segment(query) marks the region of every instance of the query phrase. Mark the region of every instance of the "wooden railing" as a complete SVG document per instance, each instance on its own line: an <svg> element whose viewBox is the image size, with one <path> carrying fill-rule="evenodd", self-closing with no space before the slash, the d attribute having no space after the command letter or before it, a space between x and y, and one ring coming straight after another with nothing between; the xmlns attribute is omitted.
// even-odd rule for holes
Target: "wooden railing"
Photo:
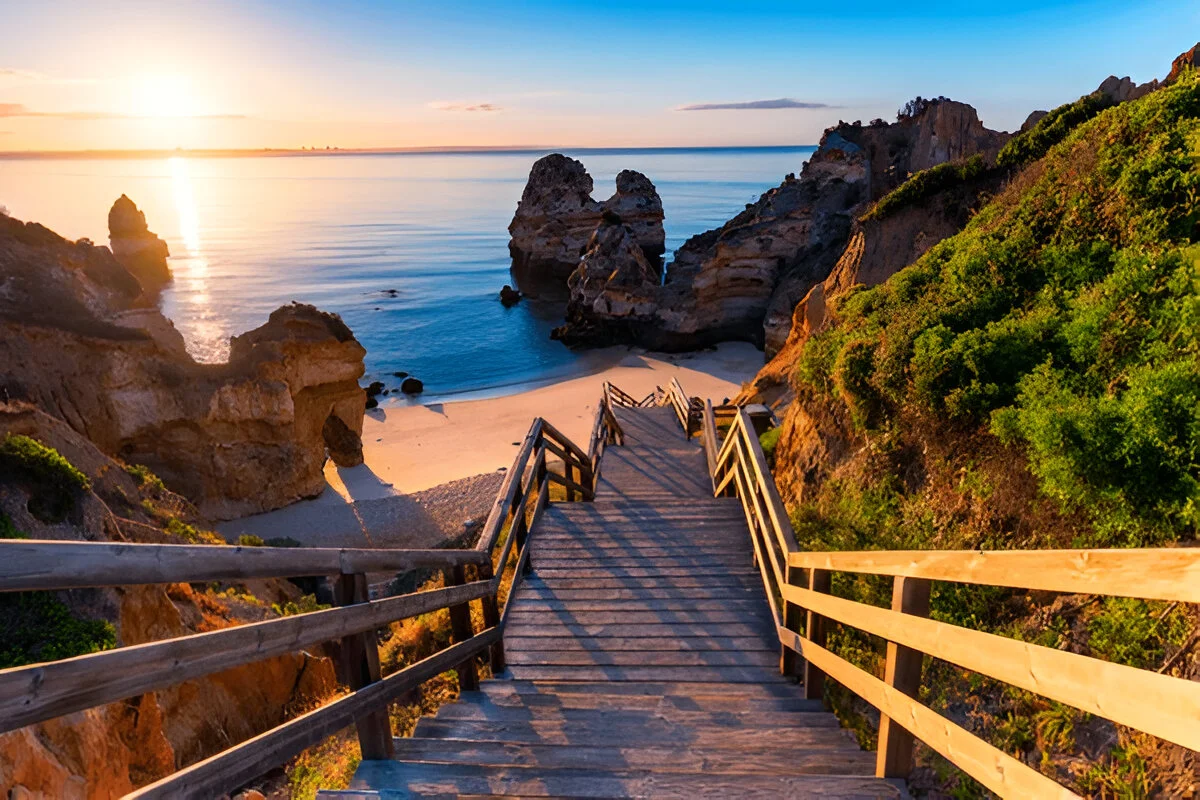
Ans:
<svg viewBox="0 0 1200 800"><path fill-rule="evenodd" d="M879 709L881 716L876 772L881 777L905 778L912 769L914 740L919 740L1002 797L1076 797L1071 791L917 701L925 656L930 656L1191 749L1200 751L1200 683L928 619L931 582L940 581L1191 603L1200 602L1200 548L1110 550L801 552L746 411L740 410L717 454L712 473L716 495L733 494L741 499L782 647L781 670L794 675L803 659L805 696L820 699L827 676ZM858 668L825 647L830 624L847 625L886 640L886 663L882 679ZM837 597L830 593L833 571L893 576L892 608L885 609ZM706 406L702 430L716 442L716 427L710 405Z"/></svg>
<svg viewBox="0 0 1200 800"><path fill-rule="evenodd" d="M598 403L595 417L589 441L588 459L591 469L593 490L599 477L600 465L604 450L610 444L622 445L624 441L624 432L616 418L610 399L609 384L606 382Z"/></svg>
<svg viewBox="0 0 1200 800"><path fill-rule="evenodd" d="M665 398L665 403L671 406L684 432L685 438L690 439L694 430L699 430L704 410L704 406L698 398L689 398L677 379L673 377L670 382Z"/></svg>
<svg viewBox="0 0 1200 800"><path fill-rule="evenodd" d="M595 477L594 460L547 422L535 420L501 488L474 550L372 550L18 541L0 541L0 591L37 591L163 583L195 583L273 577L336 576L334 608L45 663L0 670L0 733L320 644L334 641L339 677L351 693L130 794L135 798L212 798L231 792L347 727L356 726L363 759L387 759L394 749L387 705L451 668L457 670L462 690L478 687L477 656L488 656L494 673L505 669L502 635L511 595L528 563L528 533L549 501L551 482L564 487L567 499L592 499ZM452 644L444 650L385 677L381 673L376 632L390 623L445 608L450 609ZM401 572L415 568L442 569L446 588L372 600L368 599L367 572ZM474 632L470 606L474 600L482 604L483 630Z"/></svg>
<svg viewBox="0 0 1200 800"><path fill-rule="evenodd" d="M652 407L659 404L659 399L662 394L661 387L640 400L636 399L613 384L607 381L603 383L604 399L610 409L615 407L642 408Z"/></svg>

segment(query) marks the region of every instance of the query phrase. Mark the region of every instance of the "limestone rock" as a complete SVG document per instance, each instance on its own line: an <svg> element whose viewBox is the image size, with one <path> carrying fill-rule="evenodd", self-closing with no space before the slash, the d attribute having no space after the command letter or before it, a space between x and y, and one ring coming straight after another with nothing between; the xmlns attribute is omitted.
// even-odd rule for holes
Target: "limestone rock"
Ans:
<svg viewBox="0 0 1200 800"><path fill-rule="evenodd" d="M0 387L9 398L27 400L70 424L108 454L151 467L171 487L195 502L209 516L221 519L270 510L324 490L325 422L334 415L355 435L360 435L366 398L359 386L365 351L340 319L309 306L291 305L274 312L264 326L232 339L228 364L199 364L187 355L171 323L148 303L136 278L105 248L67 241L40 226L0 216L0 362ZM337 444L329 449L337 459L354 450Z"/></svg>
<svg viewBox="0 0 1200 800"><path fill-rule="evenodd" d="M167 262L169 254L167 243L148 230L144 213L123 193L114 203L109 212L108 220L111 250L116 260L136 278L147 295L156 296L172 278Z"/></svg>
<svg viewBox="0 0 1200 800"><path fill-rule="evenodd" d="M1164 82L1169 84L1178 79L1186 69L1190 68L1195 69L1200 68L1200 43L1198 43L1189 50L1176 57L1173 61L1171 69Z"/></svg>
<svg viewBox="0 0 1200 800"><path fill-rule="evenodd" d="M613 213L607 212L591 238L586 253L568 282L571 294L566 313L567 323L553 332L552 336L572 346L600 344L627 338L644 326L652 323L658 300L659 288L656 271L648 261L632 229Z"/></svg>
<svg viewBox="0 0 1200 800"><path fill-rule="evenodd" d="M658 258L664 251L663 210L661 200L652 182L640 173L627 170L617 175L617 193L603 203L592 199L593 181L581 162L559 154L551 154L535 162L509 228L511 237L509 248L518 285L525 294L536 294L545 287L562 286L577 266L591 236L606 209L614 211L625 220L648 258Z"/></svg>

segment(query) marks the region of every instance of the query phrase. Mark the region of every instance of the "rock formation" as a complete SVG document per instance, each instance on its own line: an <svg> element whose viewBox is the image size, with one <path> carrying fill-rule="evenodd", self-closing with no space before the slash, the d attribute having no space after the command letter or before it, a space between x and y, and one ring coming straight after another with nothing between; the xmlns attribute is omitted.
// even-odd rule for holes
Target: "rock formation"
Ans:
<svg viewBox="0 0 1200 800"><path fill-rule="evenodd" d="M269 659L0 735L0 797L60 798L117 797L205 757L285 721L295 708L328 697L336 687L331 662L314 650ZM166 518L199 523L185 501L134 477L67 424L27 404L0 402L0 441L8 434L29 436L57 451L90 479L90 488L73 499L75 507L62 521L45 522L28 511L37 488L11 472L0 473L0 512L18 532L38 539L180 543L165 527ZM128 587L53 593L73 617L110 622L120 646L130 646L265 619L271 604L298 600L302 593L288 581L254 581L249 587L266 608L183 585ZM0 606L0 629L13 622L14 604Z"/></svg>
<svg viewBox="0 0 1200 800"><path fill-rule="evenodd" d="M849 238L855 217L871 202L892 189L914 171L977 154L992 160L1009 135L984 128L972 106L943 99L925 101L917 98L894 123L843 123L825 132L820 145L797 178L791 176L718 229L691 238L676 253L666 272L665 284L637 304L639 308L654 305L653 319L629 320L631 305L617 302L610 313L588 301L597 292L594 281L572 281L571 307L575 312L557 335L566 342L603 345L623 341L664 350L689 350L732 339L755 342L771 355L786 341L796 303L833 269Z"/></svg>
<svg viewBox="0 0 1200 800"><path fill-rule="evenodd" d="M195 502L207 516L223 519L273 509L323 491L326 447L337 463L348 466L361 462L361 451L347 444L345 432L333 425L334 442L325 440L326 422L333 415L357 438L361 433L365 396L359 385L365 351L338 317L298 304L276 310L264 326L232 339L229 363L200 365L185 352L182 337L142 293L139 281L104 248L66 241L42 226L0 216L0 364L0 397L26 400L65 421L109 454L151 467L171 487Z"/></svg>
<svg viewBox="0 0 1200 800"><path fill-rule="evenodd" d="M108 220L111 250L116 260L136 278L147 295L156 296L172 278L167 262L169 254L166 242L149 231L144 213L123 193L114 203L108 215Z"/></svg>
<svg viewBox="0 0 1200 800"><path fill-rule="evenodd" d="M1164 82L1167 84L1172 83L1179 78L1185 69L1200 69L1200 43L1198 43L1189 50L1183 53L1174 59L1169 73Z"/></svg>
<svg viewBox="0 0 1200 800"><path fill-rule="evenodd" d="M656 261L664 253L663 206L653 183L641 173L625 170L616 179L617 192L604 203L592 200L593 181L581 162L559 154L551 154L535 162L509 229L511 237L509 248L518 285L525 294L536 294L541 289L561 287L576 267L605 209L619 214L632 231L647 258Z"/></svg>

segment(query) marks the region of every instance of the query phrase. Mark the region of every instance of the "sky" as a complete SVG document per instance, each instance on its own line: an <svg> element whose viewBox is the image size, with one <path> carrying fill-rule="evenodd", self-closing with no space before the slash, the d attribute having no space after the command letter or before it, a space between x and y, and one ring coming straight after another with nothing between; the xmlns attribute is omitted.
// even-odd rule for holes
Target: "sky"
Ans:
<svg viewBox="0 0 1200 800"><path fill-rule="evenodd" d="M1108 75L1129 76L1139 83L1167 74L1172 58L1200 39L1200 1L1133 2L1044 0L817 3L764 1L732 3L672 0L611 0L587 2L330 2L245 0L68 2L40 0L6 6L0 33L0 151L277 148L734 146L816 144L823 130L841 120L892 118L906 99L942 95L973 104L989 128L1015 130L1031 110L1051 108L1091 91Z"/></svg>

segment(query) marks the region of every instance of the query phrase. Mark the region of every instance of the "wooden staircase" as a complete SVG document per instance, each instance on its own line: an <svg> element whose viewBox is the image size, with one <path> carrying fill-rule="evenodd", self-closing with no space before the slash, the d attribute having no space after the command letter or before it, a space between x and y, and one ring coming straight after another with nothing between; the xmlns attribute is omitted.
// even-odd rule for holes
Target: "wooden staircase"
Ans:
<svg viewBox="0 0 1200 800"><path fill-rule="evenodd" d="M413 737L395 739L395 759L363 762L349 790L321 792L322 799L479 796L564 797L754 797L891 798L905 796L899 783L873 777L875 757L861 749L835 718L779 672L779 641L757 568L742 506L736 498L715 498L702 448L687 438L670 406L614 409L624 442L604 451L593 503L553 503L530 531L532 571L515 592L505 625L507 672L419 722Z"/></svg>

